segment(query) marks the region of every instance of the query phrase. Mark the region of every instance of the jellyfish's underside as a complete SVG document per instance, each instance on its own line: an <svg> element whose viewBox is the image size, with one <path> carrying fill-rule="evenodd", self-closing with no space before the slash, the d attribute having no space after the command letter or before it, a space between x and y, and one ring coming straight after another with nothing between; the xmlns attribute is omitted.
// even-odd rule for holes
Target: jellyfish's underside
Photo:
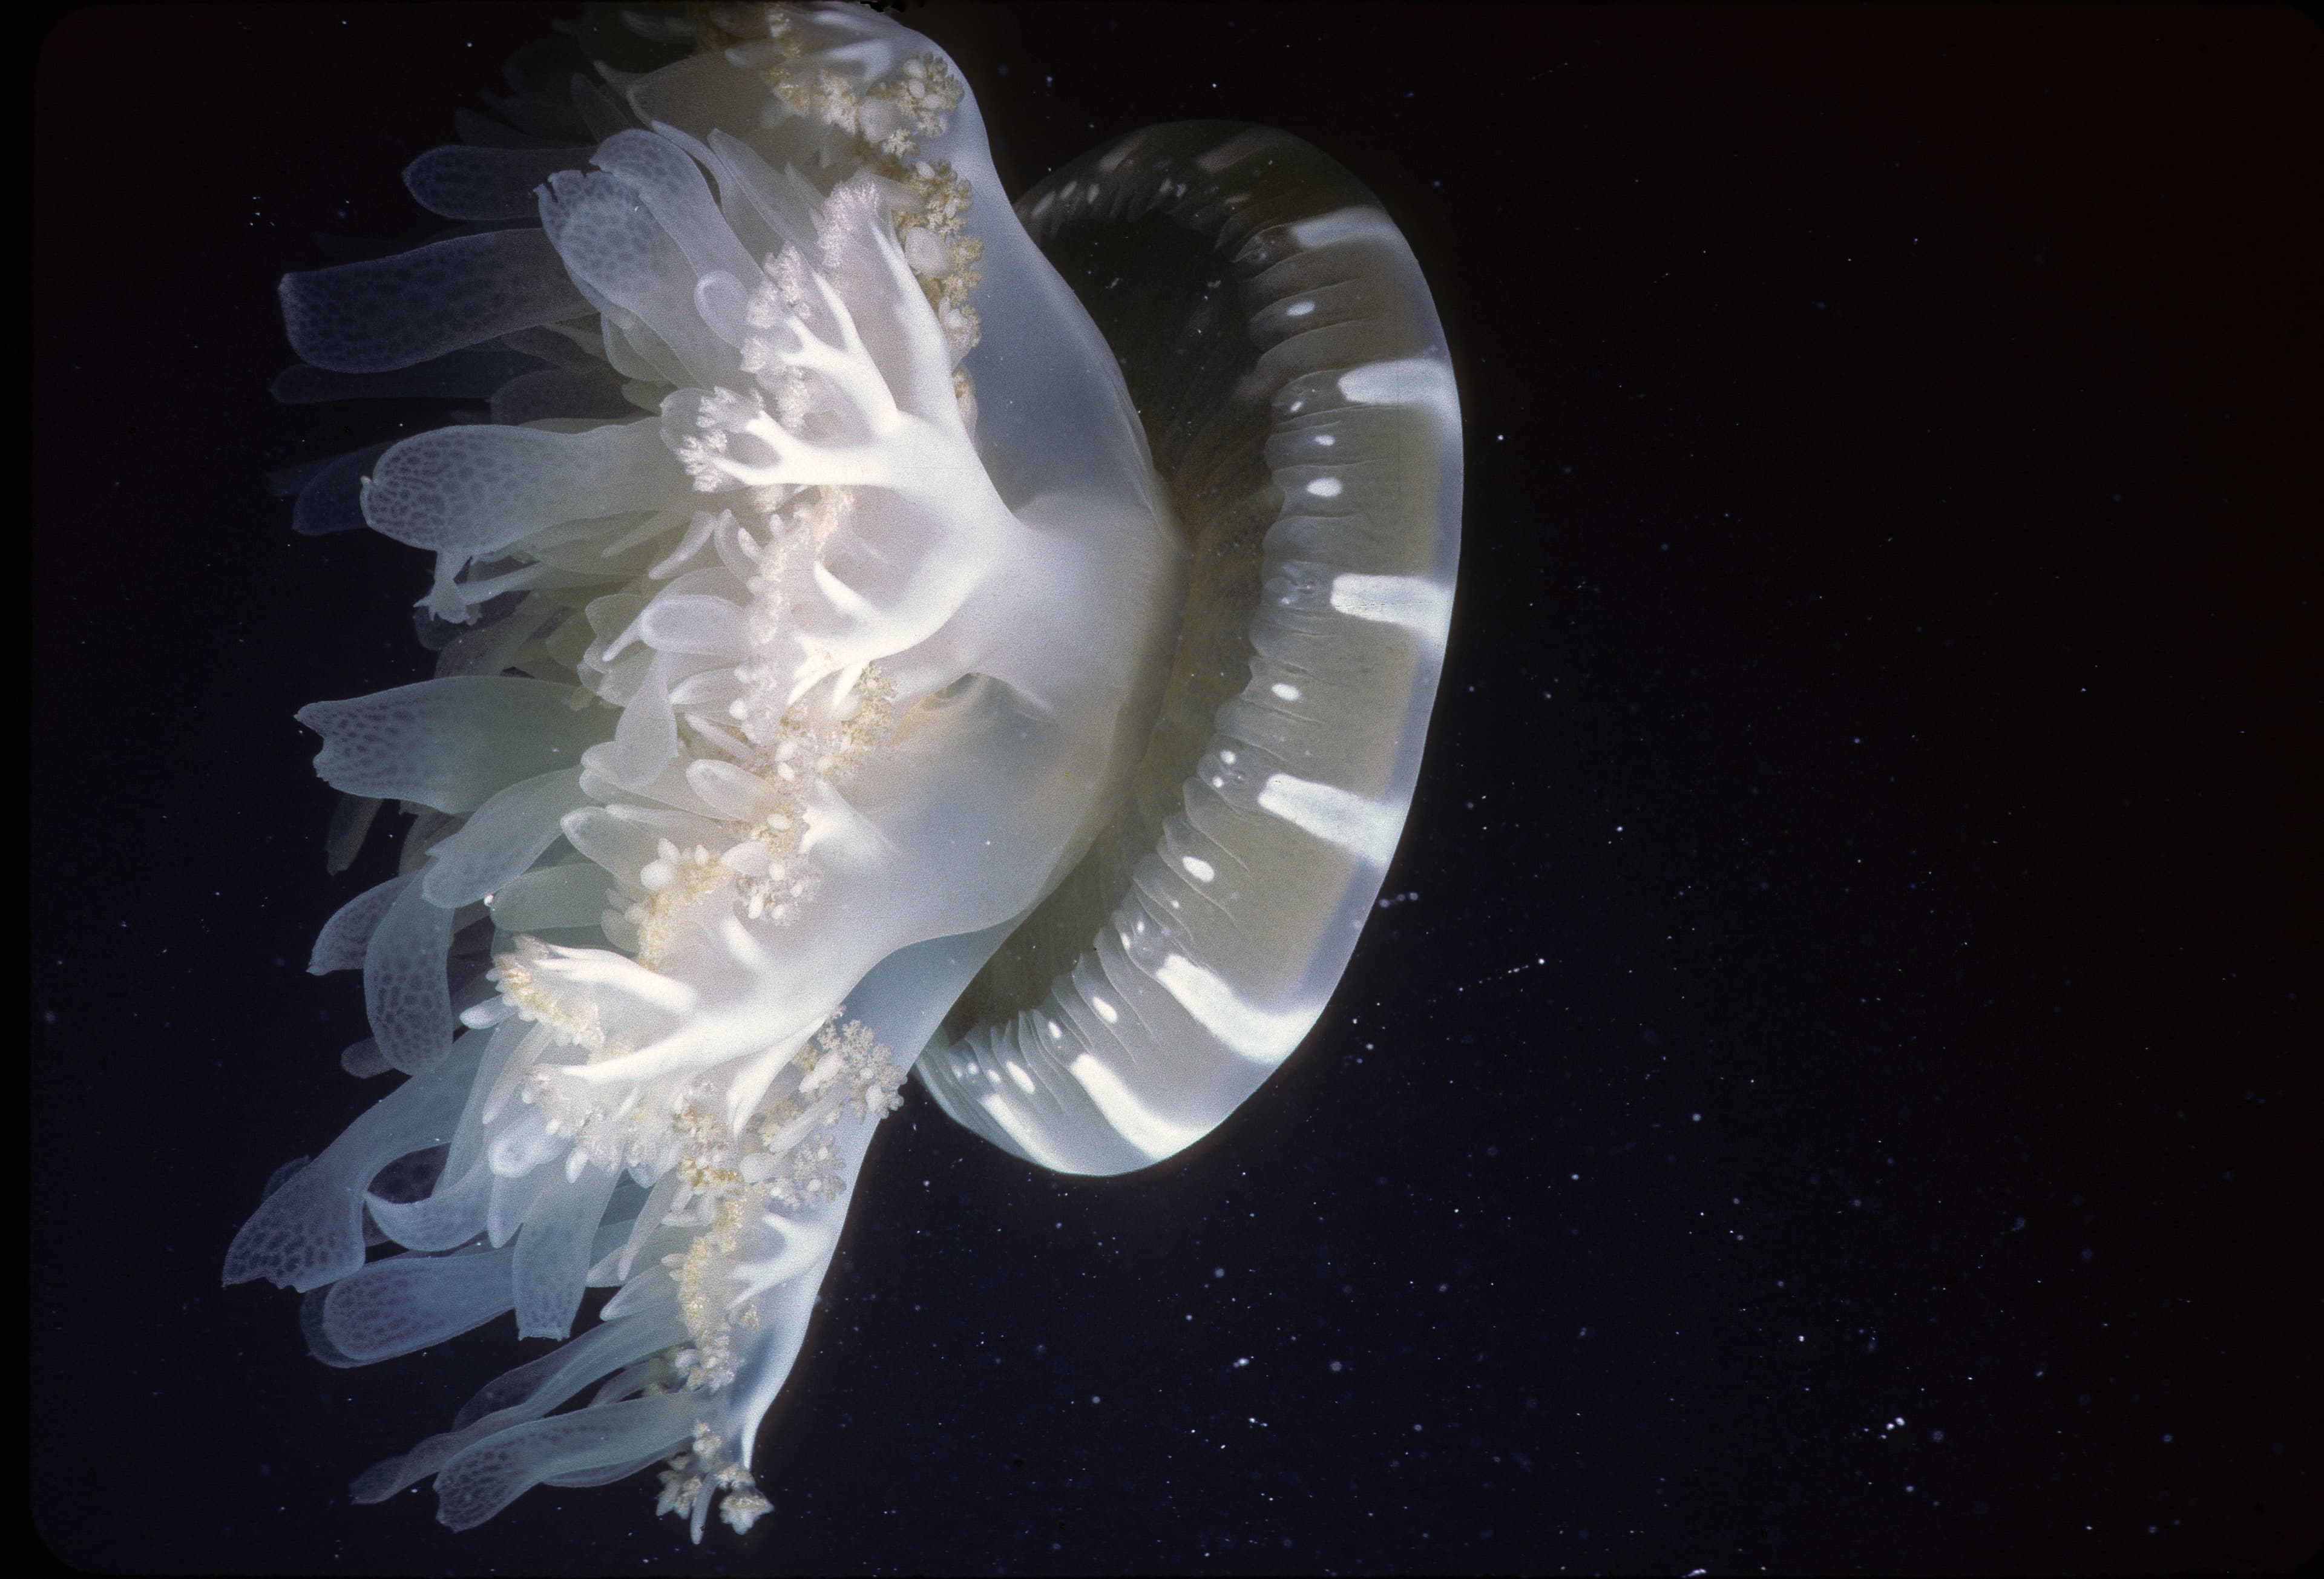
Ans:
<svg viewBox="0 0 2324 1579"><path fill-rule="evenodd" d="M1120 1173L1174 1154L1222 1121L1294 1049L1323 1008L1376 897L1411 799L1452 605L1460 500L1459 416L1440 328L1410 251L1370 196L1327 158L1284 134L1214 122L1148 128L1081 159L1006 210L988 199L999 194L975 107L921 39L865 11L697 13L696 54L593 79L562 74L624 48L602 14L513 65L512 133L475 121L410 173L414 193L468 231L403 256L285 282L297 367L277 387L289 400L414 393L489 396L491 420L360 451L301 476L300 531L369 525L439 554L420 632L438 651L438 680L300 715L327 736L318 770L347 793L330 841L343 869L385 799L415 814L398 877L343 909L318 942L314 969L362 967L375 1039L348 1051L349 1071L410 1076L309 1166L283 1169L229 1254L228 1281L261 1275L303 1290L309 1349L336 1366L404 1354L515 1310L521 1336L566 1336L585 1286L621 1286L593 1328L489 1386L442 1434L364 1473L355 1497L374 1501L434 1474L445 1523L467 1528L535 1483L600 1484L665 1460L663 1507L701 1524L715 1496L738 1529L766 1509L746 1470L755 1430L798 1353L876 1120L908 1064L949 1114L1010 1151L1063 1172ZM724 515L667 507L689 476ZM751 734L761 691L791 711Z"/></svg>

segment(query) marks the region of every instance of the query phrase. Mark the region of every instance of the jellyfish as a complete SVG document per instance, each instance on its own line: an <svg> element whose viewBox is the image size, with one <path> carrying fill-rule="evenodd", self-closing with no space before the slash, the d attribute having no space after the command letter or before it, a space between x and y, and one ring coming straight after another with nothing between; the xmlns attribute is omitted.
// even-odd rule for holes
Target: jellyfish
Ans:
<svg viewBox="0 0 2324 1579"><path fill-rule="evenodd" d="M309 1350L334 1367L404 1355L513 1313L519 1336L558 1344L487 1385L442 1431L362 1474L355 1500L376 1502L432 1476L445 1525L474 1528L535 1484L602 1485L660 1465L660 1510L744 1531L770 1507L749 1470L757 1429L798 1356L872 1136L910 1074L951 1118L1012 1154L1064 1174L1120 1174L1170 1158L1219 1124L1296 1050L1326 1004L1379 891L1411 801L1452 606L1461 490L1460 412L1442 330L1411 250L1375 199L1324 155L1281 132L1217 122L1152 126L1098 149L1007 203L972 92L945 54L891 18L845 4L591 12L510 64L516 96L407 170L409 189L455 228L409 252L285 278L289 400L418 392L484 399L486 413L309 467L297 482L300 531L365 527L435 556L414 623L437 658L432 679L300 710L340 803L328 848L343 871L390 802L408 816L396 876L351 899L321 928L309 969L360 971L372 1036L341 1056L348 1073L400 1081L316 1158L281 1168L228 1251L225 1278L297 1288ZM586 1288L614 1288L594 1325L572 1331Z"/></svg>

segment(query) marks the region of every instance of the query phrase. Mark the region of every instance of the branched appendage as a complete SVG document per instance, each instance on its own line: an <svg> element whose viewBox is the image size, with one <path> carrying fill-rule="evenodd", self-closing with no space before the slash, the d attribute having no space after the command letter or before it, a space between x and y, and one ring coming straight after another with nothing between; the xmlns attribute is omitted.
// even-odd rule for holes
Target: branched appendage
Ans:
<svg viewBox="0 0 2324 1579"><path fill-rule="evenodd" d="M769 281L753 294L747 307L747 323L756 331L742 346L741 365L775 395L776 410L769 411L764 392L715 389L700 400L692 415L696 434L677 436L673 448L698 492L720 492L733 486L896 485L897 454L926 438L897 406L885 378L863 343L852 313L825 275L807 267L796 247L788 247L765 263ZM841 443L811 441L802 435L811 418L824 413L867 438ZM753 439L772 459L755 463L737 458L733 440ZM833 326L830 338L818 334L809 320L810 303Z"/></svg>
<svg viewBox="0 0 2324 1579"><path fill-rule="evenodd" d="M577 1173L580 1160L650 1182L676 1175L667 1208L639 1227L619 1269L655 1229L687 1232L687 1248L662 1256L659 1265L675 1282L688 1339L667 1354L669 1370L689 1392L724 1394L742 1373L743 1336L763 1326L762 1297L800 1279L818 1279L836 1238L839 1221L827 1211L846 1190L834 1131L844 1118L872 1124L899 1107L905 1068L861 1021L845 1020L844 1005L808 1037L699 1069L594 1088L558 1078L561 1066L517 1067L510 1076L524 1103L544 1110L550 1135L573 1137L567 1172ZM697 1542L712 1501L723 1498L722 1517L741 1531L769 1510L748 1473L749 1442L729 1439L755 1425L724 1405L706 1408L691 1446L670 1460L659 1509L687 1518ZM614 1045L601 1023L572 1015L572 996L548 967L558 963L548 947L528 937L494 966L500 998L467 1018L529 1043L580 1048L592 1060ZM729 1086L761 1077L768 1057L781 1063L742 1122L728 1125Z"/></svg>
<svg viewBox="0 0 2324 1579"><path fill-rule="evenodd" d="M814 1214L844 1190L828 1131L844 1116L872 1122L897 1107L903 1070L864 1026L835 1017L790 1059L776 1088L789 1086L730 1134L705 1085L690 1088L670 1113L669 1126L678 1141L678 1190L661 1225L700 1230L684 1252L667 1255L661 1263L675 1280L690 1341L671 1354L671 1364L688 1390L715 1394L732 1386L739 1371L736 1330L755 1331L762 1325L759 1297L794 1279L819 1275L837 1225L784 1214ZM710 1497L723 1494L722 1517L741 1531L769 1510L747 1472L748 1443L731 1442L706 1419L697 1424L693 1445L670 1461L659 1509L688 1518L697 1541ZM747 1245L770 1237L777 1248L770 1257L743 1259Z"/></svg>
<svg viewBox="0 0 2324 1579"><path fill-rule="evenodd" d="M666 439L699 493L723 493L737 488L880 486L948 508L974 494L984 475L963 424L934 422L900 408L890 378L901 375L908 385L951 381L956 341L966 336L965 300L975 272L951 265L953 257L925 226L908 232L936 251L927 266L948 270L933 277L934 325L892 298L897 290L928 295L932 288L912 266L900 244L868 216L885 209L874 189L853 182L832 195L827 223L838 239L862 228L874 259L860 286L881 308L902 365L884 371L865 343L855 316L825 272L809 267L794 246L766 261L766 281L750 299L740 365L760 386L745 392L722 388L681 394L666 408ZM959 238L956 216L950 222L959 249L974 251L973 238Z"/></svg>
<svg viewBox="0 0 2324 1579"><path fill-rule="evenodd" d="M698 1544L712 1500L718 1499L721 1519L738 1533L746 1532L772 1508L768 1499L760 1491L746 1464L734 1456L724 1438L708 1420L697 1420L690 1447L673 1456L660 1476L662 1488L655 1512L674 1514L688 1520L693 1541Z"/></svg>
<svg viewBox="0 0 2324 1579"><path fill-rule="evenodd" d="M664 438L700 492L787 490L787 510L767 514L765 540L738 525L733 549L761 568L752 586L757 599L763 581L786 585L787 596L762 625L753 660L736 671L750 679L788 664L785 709L836 674L842 703L863 664L908 649L937 632L974 590L995 542L1014 525L978 457L968 427L940 402L966 397L950 359L973 335L964 300L973 271L941 276L935 307L916 299L925 291L894 237L879 190L859 180L833 193L824 220L826 266L848 270L856 306L792 246L768 262L767 277L749 302L742 360L757 388L680 392L664 404ZM895 494L935 530L899 585L867 597L823 562L818 550L853 511L853 491L869 486ZM879 310L885 364L867 346L857 315ZM959 197L938 194L936 223L957 229ZM812 545L799 542L801 517L817 521ZM910 235L943 250L926 226ZM922 415L937 402L938 420Z"/></svg>

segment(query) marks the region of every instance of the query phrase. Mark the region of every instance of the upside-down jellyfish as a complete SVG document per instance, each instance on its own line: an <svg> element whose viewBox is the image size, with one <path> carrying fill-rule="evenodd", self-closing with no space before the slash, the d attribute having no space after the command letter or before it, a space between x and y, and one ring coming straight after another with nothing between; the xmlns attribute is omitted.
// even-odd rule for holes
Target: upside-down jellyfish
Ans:
<svg viewBox="0 0 2324 1579"><path fill-rule="evenodd" d="M309 468L293 522L308 532L364 525L436 556L417 619L436 678L299 713L324 740L317 771L343 794L330 858L344 870L384 801L410 814L397 876L350 900L321 929L310 970L361 969L372 1037L342 1056L350 1073L402 1079L314 1160L280 1169L225 1269L300 1290L310 1350L339 1367L408 1353L514 1312L518 1336L561 1343L490 1384L440 1433L357 1479L363 1502L434 1477L443 1523L469 1528L535 1484L599 1485L661 1464L661 1510L745 1530L770 1507L748 1469L756 1430L796 1358L872 1132L912 1068L946 1113L1017 1155L1065 1173L1120 1173L1172 1155L1216 1126L1296 1048L1326 1003L1378 892L1409 806L1452 607L1461 487L1459 411L1440 327L1409 248L1370 194L1321 154L1279 132L1209 122L1149 128L1096 151L1005 205L973 97L945 54L890 19L847 5L597 13L511 64L517 97L405 172L412 195L459 227L407 253L285 278L289 400L418 392L488 399L489 414ZM618 1288L587 1331L570 1330L588 1287Z"/></svg>

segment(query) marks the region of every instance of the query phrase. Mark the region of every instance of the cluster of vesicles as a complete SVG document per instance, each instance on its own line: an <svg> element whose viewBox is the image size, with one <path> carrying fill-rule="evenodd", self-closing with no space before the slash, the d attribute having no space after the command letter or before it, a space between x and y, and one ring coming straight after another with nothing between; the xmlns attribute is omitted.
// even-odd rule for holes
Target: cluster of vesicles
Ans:
<svg viewBox="0 0 2324 1579"><path fill-rule="evenodd" d="M982 332L966 297L985 245L966 225L972 183L941 158L962 90L913 34L854 9L718 7L709 24L729 46L640 78L572 86L595 148L442 150L413 167L413 190L443 211L489 219L494 182L544 171L538 232L493 228L374 264L285 282L292 340L310 362L372 374L495 335L650 414L453 426L389 448L363 484L367 522L438 558L430 612L456 624L516 605L446 646L436 680L300 713L326 739L318 771L351 796L401 799L417 816L400 876L349 903L324 930L312 969L363 965L374 1039L348 1063L411 1076L313 1163L280 1179L229 1252L227 1281L262 1276L309 1292L306 1329L319 1358L355 1365L425 1347L514 1308L520 1336L566 1337L586 1287L620 1285L595 1329L493 1383L441 1435L364 1475L356 1496L375 1501L434 1473L446 1524L475 1525L533 1483L600 1484L669 1456L662 1504L700 1528L715 1496L738 1529L767 1509L746 1469L754 1431L797 1353L870 1131L903 1077L882 1037L912 1054L982 956L911 946L1007 928L1068 860L1119 754L1112 729L1176 604L1164 531L1142 474L1122 488L1004 504L978 452L967 357ZM455 995L445 965L456 936L491 927L495 967ZM883 962L866 1023L842 1018L842 1002ZM680 103L701 135L661 121L656 107ZM365 1240L405 1250L365 1265Z"/></svg>

